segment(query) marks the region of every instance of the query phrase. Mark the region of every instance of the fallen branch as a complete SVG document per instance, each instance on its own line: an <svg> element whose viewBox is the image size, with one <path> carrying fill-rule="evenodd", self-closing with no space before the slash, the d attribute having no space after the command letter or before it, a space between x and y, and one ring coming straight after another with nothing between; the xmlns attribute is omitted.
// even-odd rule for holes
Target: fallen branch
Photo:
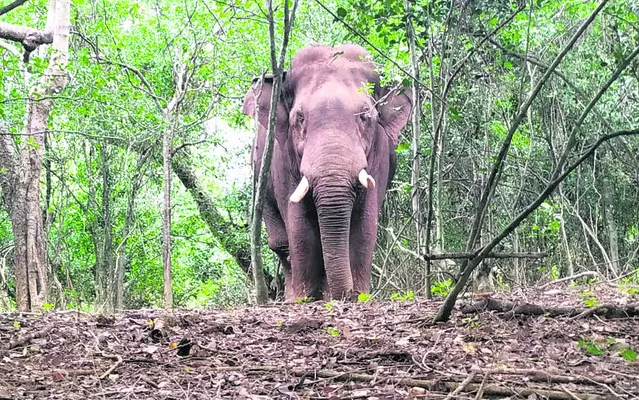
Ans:
<svg viewBox="0 0 639 400"><path fill-rule="evenodd" d="M594 315L604 316L608 318L626 318L635 316L639 316L639 304L629 304L624 307L620 307L614 304L604 304L599 306L587 309L585 309L580 313L572 318L573 320L584 319L590 317Z"/></svg>
<svg viewBox="0 0 639 400"><path fill-rule="evenodd" d="M548 382L561 383L584 383L586 384L594 382L602 384L616 384L616 378L593 377L589 377L578 375L555 375L543 370L529 369L515 369L499 367L487 371L486 373L502 375L523 375L532 378L534 377L541 378Z"/></svg>
<svg viewBox="0 0 639 400"><path fill-rule="evenodd" d="M26 344L30 342L31 340L35 339L40 338L46 335L53 329L54 325L49 325L42 330L31 333L17 339L9 341L9 350L13 349Z"/></svg>
<svg viewBox="0 0 639 400"><path fill-rule="evenodd" d="M498 252L491 252L484 258L490 258L505 259L509 258L526 259L535 259L547 257L547 253L535 252L504 253ZM455 259L470 259L475 257L477 255L474 253L442 253L438 254L421 254L421 258L424 260L432 260Z"/></svg>
<svg viewBox="0 0 639 400"><path fill-rule="evenodd" d="M557 317L564 316L573 317L573 319L583 319L595 315L602 316L608 318L626 318L635 316L639 316L639 304L629 304L625 306L620 306L612 304L608 304L593 308L559 307L551 307L549 308L530 303L519 303L491 298L482 298L472 303L463 304L459 310L464 314L478 313L485 311L493 311L504 313L506 317L512 317L516 315Z"/></svg>
<svg viewBox="0 0 639 400"><path fill-rule="evenodd" d="M479 400L483 398L483 396L485 388L486 383L490 375L490 372L486 372L483 377L482 381L477 391L476 398L475 396L475 400Z"/></svg>
<svg viewBox="0 0 639 400"><path fill-rule="evenodd" d="M607 398L601 394L581 392L573 390L570 394L564 391L526 387L528 388L510 388L487 383L490 375L495 374L518 374L528 370L493 369L485 371L481 384L472 382L479 370L473 372L462 382L416 379L404 377L387 376L383 377L376 375L344 371L325 370L289 369L283 366L267 365L243 366L229 366L206 368L211 364L206 360L189 359L191 363L198 364L207 369L207 373L216 374L230 372L255 373L268 372L287 373L291 375L302 377L314 376L314 377L344 381L372 382L376 380L383 380L398 385L422 388L433 391L443 388L453 391L448 398L453 398L461 392L469 393L474 392L491 396L516 396L520 397L539 396L555 400L572 400L576 396L583 400L604 400ZM45 376L57 374L75 376L91 375L96 371L88 370L64 370L58 371L44 372ZM118 357L118 361L100 378L107 376L122 362L128 362L133 361ZM582 377L578 377L570 383L577 383L579 379L594 381L596 380ZM598 378L596 383L604 385L602 378ZM535 373L543 373L540 371L529 370Z"/></svg>
<svg viewBox="0 0 639 400"><path fill-rule="evenodd" d="M581 273L567 277L551 281L545 284L540 286L539 289L543 289L548 286L555 284L561 283L567 281L573 280L584 276L598 276L599 274L598 272L594 271L586 271Z"/></svg>
<svg viewBox="0 0 639 400"><path fill-rule="evenodd" d="M467 387L473 380L476 374L476 371L473 371L460 385L449 394L446 396L444 400L449 400L455 397Z"/></svg>
<svg viewBox="0 0 639 400"><path fill-rule="evenodd" d="M478 390L483 386L484 393L488 395L499 396L516 396L520 397L539 396L545 397L549 399L566 400L571 400L574 398L563 391L530 388L512 389L502 386L467 383L461 391L468 392L474 392ZM311 373L307 370L293 369L288 372L298 376L305 376L312 375L322 378L332 378L338 380L348 380L364 382L371 382L376 377L373 375L358 373L346 373L329 370L317 370ZM444 382L437 380L427 380L388 376L382 379L394 384L429 389L443 386L450 390L455 390L463 385L463 383L451 382ZM572 392L583 400L604 400L605 396L597 394L578 392Z"/></svg>

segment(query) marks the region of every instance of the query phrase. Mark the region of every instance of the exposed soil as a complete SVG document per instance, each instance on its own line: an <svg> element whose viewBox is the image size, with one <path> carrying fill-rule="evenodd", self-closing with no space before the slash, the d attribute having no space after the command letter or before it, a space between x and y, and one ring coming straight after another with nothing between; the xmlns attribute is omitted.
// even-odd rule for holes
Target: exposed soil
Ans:
<svg viewBox="0 0 639 400"><path fill-rule="evenodd" d="M143 310L120 313L114 317L91 316L74 312L49 312L41 315L9 313L0 314L0 399L204 399L233 398L244 399L485 398L639 399L639 361L631 361L633 352L639 352L639 318L627 317L606 319L595 314L586 318L529 316L490 311L463 314L457 309L449 323L432 325L431 320L442 300L420 300L408 302L320 303L250 307L227 310L177 310L169 313L159 310ZM583 288L495 295L496 299L556 307L584 307ZM607 286L588 289L599 302L622 305L638 301Z"/></svg>

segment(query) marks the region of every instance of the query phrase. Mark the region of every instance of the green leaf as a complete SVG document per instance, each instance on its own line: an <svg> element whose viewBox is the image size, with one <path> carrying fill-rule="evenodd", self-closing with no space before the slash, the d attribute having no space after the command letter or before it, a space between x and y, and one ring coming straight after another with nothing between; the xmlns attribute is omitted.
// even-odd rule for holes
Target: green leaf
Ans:
<svg viewBox="0 0 639 400"><path fill-rule="evenodd" d="M342 7L339 7L337 10L337 14L340 18L344 18L347 14L346 10Z"/></svg>
<svg viewBox="0 0 639 400"><path fill-rule="evenodd" d="M599 356L603 355L603 351L600 349L598 347L593 341L587 340L581 340L578 342L578 346L586 351L586 353L593 355Z"/></svg>
<svg viewBox="0 0 639 400"><path fill-rule="evenodd" d="M401 142L397 147L397 151L400 152L410 149L410 143L406 142Z"/></svg>
<svg viewBox="0 0 639 400"><path fill-rule="evenodd" d="M357 300L359 303L363 303L367 302L371 299L371 295L367 293L360 293Z"/></svg>
<svg viewBox="0 0 639 400"><path fill-rule="evenodd" d="M621 356L621 357L628 361L636 361L637 359L637 352L632 349L628 348L627 348L619 352Z"/></svg>
<svg viewBox="0 0 639 400"><path fill-rule="evenodd" d="M503 63L504 67L504 68L508 69L512 69L512 62L508 61L507 61Z"/></svg>

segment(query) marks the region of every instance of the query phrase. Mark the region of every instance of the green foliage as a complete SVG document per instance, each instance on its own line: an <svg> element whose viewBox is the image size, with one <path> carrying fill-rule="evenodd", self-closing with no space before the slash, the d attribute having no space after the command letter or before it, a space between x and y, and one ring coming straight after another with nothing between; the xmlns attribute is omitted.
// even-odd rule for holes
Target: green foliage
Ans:
<svg viewBox="0 0 639 400"><path fill-rule="evenodd" d="M366 293L359 293L357 299L358 303L365 303L370 301L372 297L370 294Z"/></svg>
<svg viewBox="0 0 639 400"><path fill-rule="evenodd" d="M251 192L249 160L253 141L248 118L241 113L241 104L252 78L270 69L266 18L259 3L213 2L205 7L190 1L97 2L80 0L73 2L69 86L54 101L45 151L51 174L49 201L44 205L45 178L42 185L49 258L63 292L46 305L92 310L100 252L111 238L111 266L118 257L125 257L124 302L127 308L162 306L161 244L162 172L160 159L152 156L139 166L140 154L149 149L157 155L161 136L168 127L175 126L174 148L188 148L191 163L220 216L216 224L205 224L202 211L173 174L173 285L175 306L226 307L248 301L251 286L238 264L238 253L249 248L248 227ZM433 203L427 202L423 185L422 212L428 203L434 210L432 245L439 230L441 251L465 250L475 209L513 118L546 68L522 61L525 53L548 66L578 24L594 10L594 2L535 2L531 13L522 11L485 43L480 40L511 15L516 3L488 2L450 9L451 2L417 0L410 3L419 60L422 101L419 155L422 181L425 185L433 150L433 115L443 114L443 153L437 153ZM550 77L512 138L509 153L485 219L481 238L493 238L538 195L548 181L573 127L590 98L637 44L637 16L631 2L612 2L559 66L562 74ZM611 214L618 233L618 260L631 260L639 237L639 218L636 212L636 138L629 138L620 146L602 147L596 157L573 172L558 190L501 243L509 251L545 251L548 255L541 264L519 263L522 283L536 282L540 277L556 279L567 271L568 255L575 265L604 263L596 242L609 251L610 235L607 217ZM365 41L313 2L301 2L288 52L289 56L308 43L360 43L370 51L385 84L412 84L406 33L406 13L403 0L335 0L324 5L360 33ZM23 140L24 110L32 83L39 79L47 64L47 51L33 53L27 76L19 58L0 48L0 116L20 148L35 148L38 143ZM638 91L635 62L603 96L580 129L571 158L610 127L614 130L639 124L635 101ZM379 225L397 232L397 243L412 250L418 247L411 201L412 127L400 134L396 170ZM390 294L393 301L414 301L413 291L423 286L424 264L406 258L381 231L374 261L382 270L380 276L400 283L405 291ZM43 28L47 1L30 1L3 17L3 21ZM188 65L192 80L177 113L168 118L157 108L166 106L176 91L176 65ZM14 240L5 205L0 199L0 250L9 248ZM513 281L514 261L499 261L499 283ZM639 277L636 273L621 281L620 290L636 296ZM127 233L125 223L134 180L140 180ZM275 276L277 260L264 244L266 272ZM450 291L450 279L432 284L433 295L446 296ZM7 283L0 291L13 292L12 263L6 263ZM582 296L587 307L599 305L594 295ZM450 83L445 104L437 99L446 83ZM638 268L632 261L619 276ZM372 85L362 82L362 92L371 93ZM460 66L454 79L449 81L453 68ZM276 18L281 21L283 10L278 6ZM368 296L359 295L358 302L370 301ZM282 25L277 24L276 35L281 38ZM454 272L455 266L443 265L447 272ZM14 298L7 298L10 309L15 306ZM373 281L375 287L386 287L384 282ZM103 181L105 165L110 177Z"/></svg>
<svg viewBox="0 0 639 400"><path fill-rule="evenodd" d="M590 340L584 338L577 343L578 347L582 349L588 354L596 356L601 356L604 354L602 349L600 349L598 345L594 342Z"/></svg>
<svg viewBox="0 0 639 400"><path fill-rule="evenodd" d="M414 294L412 291L408 290L409 291L401 292L395 292L390 295L390 300L393 301L405 302L410 301L414 301Z"/></svg>
<svg viewBox="0 0 639 400"><path fill-rule="evenodd" d="M600 304L593 292L588 291L584 291L579 294L580 298L581 298L584 305L589 308L593 308L599 306Z"/></svg>
<svg viewBox="0 0 639 400"><path fill-rule="evenodd" d="M637 360L637 353L634 349L627 348L619 352L621 357L627 361L634 362Z"/></svg>
<svg viewBox="0 0 639 400"><path fill-rule="evenodd" d="M467 327L471 329L475 329L481 326L481 321L480 321L478 316L474 316L470 317L466 317L462 319L462 322L466 324Z"/></svg>
<svg viewBox="0 0 639 400"><path fill-rule="evenodd" d="M437 281L432 283L431 290L432 295L444 297L448 295L451 289L452 283L452 279L448 279L440 282Z"/></svg>
<svg viewBox="0 0 639 400"><path fill-rule="evenodd" d="M334 337L338 337L340 336L340 332L339 330L332 327L328 327L330 328L327 328L327 333L332 336Z"/></svg>
<svg viewBox="0 0 639 400"><path fill-rule="evenodd" d="M296 299L296 303L298 304L309 303L313 301L313 298L308 296L304 296L306 297L303 297Z"/></svg>

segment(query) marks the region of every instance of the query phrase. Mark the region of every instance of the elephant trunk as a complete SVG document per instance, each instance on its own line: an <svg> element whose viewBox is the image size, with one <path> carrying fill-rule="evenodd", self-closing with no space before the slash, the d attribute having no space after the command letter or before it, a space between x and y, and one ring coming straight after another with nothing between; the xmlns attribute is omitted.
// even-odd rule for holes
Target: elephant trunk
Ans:
<svg viewBox="0 0 639 400"><path fill-rule="evenodd" d="M350 266L349 238L351 217L355 196L351 181L328 179L319 179L314 190L314 194L317 211L324 263L330 297L334 299L342 299L351 295L353 290L353 279Z"/></svg>

